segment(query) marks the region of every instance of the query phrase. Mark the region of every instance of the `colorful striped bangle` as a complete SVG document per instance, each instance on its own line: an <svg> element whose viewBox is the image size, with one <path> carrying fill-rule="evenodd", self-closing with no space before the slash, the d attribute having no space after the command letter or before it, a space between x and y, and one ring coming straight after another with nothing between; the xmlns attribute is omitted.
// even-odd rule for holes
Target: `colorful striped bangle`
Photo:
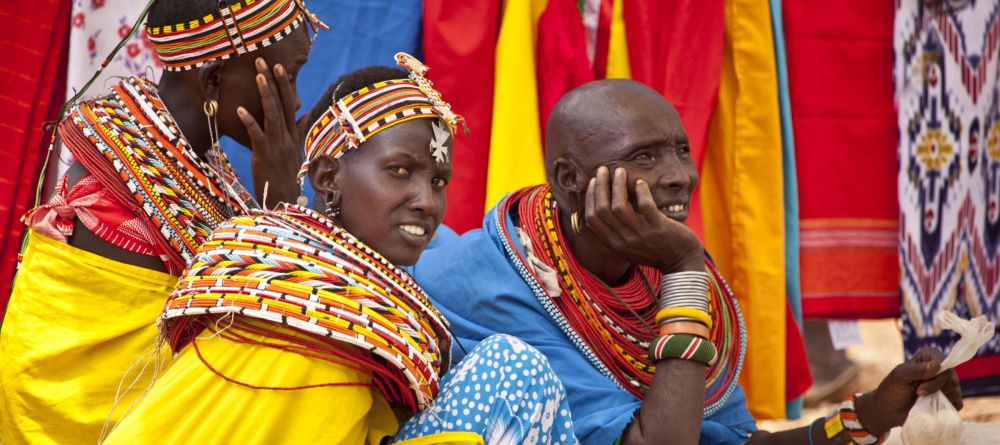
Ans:
<svg viewBox="0 0 1000 445"><path fill-rule="evenodd" d="M824 424L825 430L825 438L832 439L846 431L851 443L859 445L877 445L884 442L886 435L880 436L876 436L867 431L860 422L855 407L855 403L859 394L855 394L842 403L840 407L832 412L826 419Z"/></svg>
<svg viewBox="0 0 1000 445"><path fill-rule="evenodd" d="M857 399L861 394L855 394L842 403L837 413L852 442L859 445L877 445L884 442L887 435L877 436L872 434L864 428L859 419L855 406Z"/></svg>
<svg viewBox="0 0 1000 445"><path fill-rule="evenodd" d="M657 325L669 319L676 318L683 318L692 319L702 323L710 329L712 326L712 317L706 312L698 309L687 307L669 307L660 309L655 316L655 321Z"/></svg>
<svg viewBox="0 0 1000 445"><path fill-rule="evenodd" d="M692 335L679 334L656 337L650 345L649 357L654 363L665 359L680 359L696 361L710 366L715 363L717 356L717 351L715 347L711 342Z"/></svg>

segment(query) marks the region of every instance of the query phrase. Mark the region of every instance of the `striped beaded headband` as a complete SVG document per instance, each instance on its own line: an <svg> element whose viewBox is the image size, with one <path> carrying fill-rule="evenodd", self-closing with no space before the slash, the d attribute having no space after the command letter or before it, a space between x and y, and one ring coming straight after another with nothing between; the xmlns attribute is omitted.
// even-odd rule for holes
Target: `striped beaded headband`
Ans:
<svg viewBox="0 0 1000 445"><path fill-rule="evenodd" d="M450 106L433 87L433 83L424 76L428 68L415 58L405 53L396 53L396 64L409 70L409 78L378 82L351 93L333 103L310 128L306 136L305 147L305 161L299 172L300 183L312 160L324 154L337 159L346 152L357 148L369 138L381 131L403 122L421 118L438 119L447 126L453 136L459 125L464 125L464 119L452 111Z"/></svg>
<svg viewBox="0 0 1000 445"><path fill-rule="evenodd" d="M275 43L290 34L304 22L308 21L313 30L329 28L306 9L302 0L241 0L230 3L225 0L219 0L219 10L199 19L173 25L146 28L147 34L166 71L183 71L192 69L214 60L223 60L246 54Z"/></svg>
<svg viewBox="0 0 1000 445"><path fill-rule="evenodd" d="M220 225L200 248L166 303L161 318L162 333L176 352L198 336L183 334L202 317L216 317L230 314L273 323L327 339L324 347L313 351L321 356L333 359L346 353L353 355L372 373L373 383L382 390L390 403L403 405L414 411L428 407L439 389L441 375L449 365L452 338L446 321L412 278L362 242L321 214L306 208L289 206L282 210L234 218Z"/></svg>

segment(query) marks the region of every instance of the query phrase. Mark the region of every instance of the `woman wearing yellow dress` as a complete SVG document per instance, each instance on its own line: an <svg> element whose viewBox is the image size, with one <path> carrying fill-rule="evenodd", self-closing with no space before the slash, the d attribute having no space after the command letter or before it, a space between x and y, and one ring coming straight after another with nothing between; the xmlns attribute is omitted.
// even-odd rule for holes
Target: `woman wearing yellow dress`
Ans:
<svg viewBox="0 0 1000 445"><path fill-rule="evenodd" d="M217 228L201 248L165 306L161 319L162 335L178 357L107 439L106 443L271 443L378 444L391 441L410 444L575 443L564 390L541 354L515 338L501 335L484 342L448 372L452 339L446 322L401 266L414 264L442 221L446 205L445 188L451 175L450 141L461 122L424 76L426 68L407 54L397 54L397 63L410 71L375 66L343 76L313 114L315 122L306 137L306 170L316 193L317 211L298 206L233 219Z"/></svg>

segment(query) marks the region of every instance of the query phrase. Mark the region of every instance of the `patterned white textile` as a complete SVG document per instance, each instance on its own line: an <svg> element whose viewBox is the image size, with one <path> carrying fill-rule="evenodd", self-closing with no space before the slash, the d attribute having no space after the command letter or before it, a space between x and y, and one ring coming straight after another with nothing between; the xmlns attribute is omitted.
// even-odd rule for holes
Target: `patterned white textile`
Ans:
<svg viewBox="0 0 1000 445"><path fill-rule="evenodd" d="M895 80L898 110L899 142L900 260L904 343L908 357L924 346L936 346L946 351L955 343L956 334L941 331L934 323L940 313L951 311L967 319L984 313L995 323L1000 317L1000 141L1000 115L998 81L1000 73L1000 0L944 0L940 9L929 8L923 0L899 0L895 23ZM976 359L957 368L965 394L1000 394L1000 336L995 335L979 352Z"/></svg>

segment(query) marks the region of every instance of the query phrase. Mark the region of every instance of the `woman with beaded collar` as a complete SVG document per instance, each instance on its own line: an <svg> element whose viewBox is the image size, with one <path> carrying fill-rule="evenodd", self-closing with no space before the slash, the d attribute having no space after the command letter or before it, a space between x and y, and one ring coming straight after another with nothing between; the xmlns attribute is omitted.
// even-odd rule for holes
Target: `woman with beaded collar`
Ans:
<svg viewBox="0 0 1000 445"><path fill-rule="evenodd" d="M217 228L199 251L167 303L161 317L162 336L179 356L105 443L190 442L379 444L388 442L469 444L498 443L575 443L564 390L541 354L512 336L488 338L448 372L452 340L447 323L401 266L413 265L444 218L446 185L451 176L450 143L461 122L424 76L427 67L402 52L396 62L410 72L386 67L369 67L343 76L309 115L314 124L306 135L306 159L299 176L308 173L317 197L314 211L299 205L231 220Z"/></svg>
<svg viewBox="0 0 1000 445"><path fill-rule="evenodd" d="M134 362L149 354L156 337L154 321L177 278L208 233L223 220L259 207L256 200L245 191L217 145L223 134L253 149L254 182L260 192L270 183L270 200L295 198L295 187L279 188L295 175L301 138L293 117L299 103L294 78L308 57L311 44L308 29L323 26L298 0L174 0L151 2L145 30L165 68L158 85L138 77L120 79L107 96L71 103L68 116L58 126L59 137L78 161L60 181L50 202L28 212L22 220L31 228L0 336L0 441L6 444L96 442L105 421L118 419L119 412L109 414L123 375ZM121 401L127 405L135 394L124 394Z"/></svg>

